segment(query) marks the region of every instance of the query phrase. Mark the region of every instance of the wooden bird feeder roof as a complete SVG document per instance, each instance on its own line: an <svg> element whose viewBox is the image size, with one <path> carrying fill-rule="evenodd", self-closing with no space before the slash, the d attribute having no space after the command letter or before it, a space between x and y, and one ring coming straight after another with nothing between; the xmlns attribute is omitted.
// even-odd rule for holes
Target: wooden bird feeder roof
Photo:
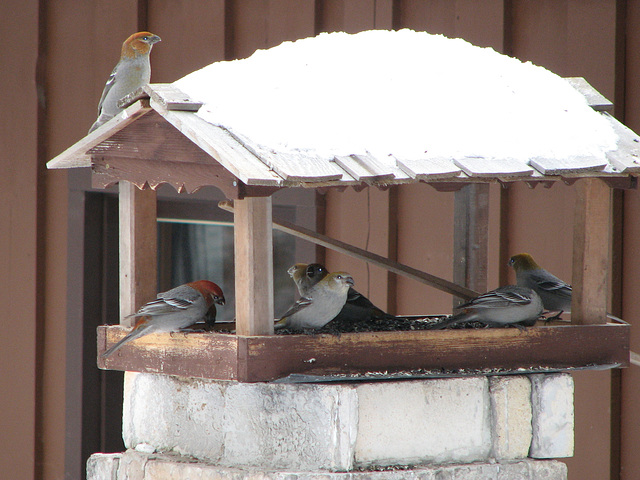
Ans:
<svg viewBox="0 0 640 480"><path fill-rule="evenodd" d="M618 137L617 149L607 153L606 162L593 157L551 158L532 158L528 163L508 158L457 157L410 160L393 157L395 164L368 154L337 156L328 161L308 153L293 154L268 150L221 126L212 125L195 114L202 104L194 101L170 84L151 84L132 98L136 101L118 116L84 138L49 162L48 168L92 167L94 185L104 187L125 179L141 187L147 185L154 189L163 182L172 185L179 191L192 192L204 186L217 186L230 198L242 198L246 196L268 196L280 188L296 187L315 188L375 185L379 187L424 182L443 190L457 189L469 182L506 182L523 181L533 185L561 180L568 182L584 177L600 177L616 186L631 186L640 172L640 137L611 116L612 104L581 78L570 78L568 82L585 95L591 106L611 124Z"/></svg>
<svg viewBox="0 0 640 480"><path fill-rule="evenodd" d="M612 105L582 79L567 80L588 98L589 104L611 124L618 137L617 149L609 152L605 161L587 157L534 159L526 163L508 159L444 158L407 161L396 157L394 163L367 155L340 156L327 161L307 154L295 155L269 151L223 127L210 124L195 114L201 106L171 85L154 83L128 100L126 110L47 163L49 168L92 167L94 186L105 187L120 182L121 211L131 215L121 215L121 247L133 250L121 256L121 306L122 318L148 300L135 289L142 284L155 285L154 272L147 267L155 262L155 251L144 251L140 236L155 239L155 196L150 210L140 209L132 183L144 190L167 182L181 192L193 192L204 186L215 186L234 202L236 239L243 246L235 249L237 334L217 333L156 334L128 344L107 360L98 358L99 367L245 381L269 381L293 375L339 378L343 375L400 377L444 368L473 373L486 368L505 368L512 372L628 366L629 360L629 324L606 319L606 292L601 282L602 273L584 267L598 255L606 261L608 252L606 223L611 213L601 200L608 198L608 187L586 197L582 219L575 227L583 237L594 234L592 227L603 233L604 243L586 242L574 256L574 311L573 318L586 318L582 325L533 327L523 331L512 329L350 333L339 336L273 335L271 216L271 194L281 188L302 187L308 188L386 186L424 182L442 190L455 190L470 183L525 181L532 185L599 177L612 186L633 187L640 172L640 138L611 116ZM98 328L98 354L127 333L123 326L104 326Z"/></svg>

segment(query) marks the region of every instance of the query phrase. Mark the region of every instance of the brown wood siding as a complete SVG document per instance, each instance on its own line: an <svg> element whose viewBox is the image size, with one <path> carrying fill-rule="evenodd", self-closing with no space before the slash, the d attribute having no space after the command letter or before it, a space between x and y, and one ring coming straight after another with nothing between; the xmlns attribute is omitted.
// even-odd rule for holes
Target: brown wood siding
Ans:
<svg viewBox="0 0 640 480"><path fill-rule="evenodd" d="M2 64L12 68L3 67L0 82L4 94L0 96L0 110L2 114L0 133L0 154L3 173L0 177L0 264L2 268L0 283L0 301L3 306L0 323L5 331L0 352L0 389L4 403L0 413L2 429L0 436L0 466L12 478L33 478L38 468L36 456L40 452L37 435L41 429L41 422L36 415L37 402L41 333L38 322L39 306L37 286L35 280L38 264L37 247L39 194L38 141L37 137L38 109L36 82L36 66L38 59L38 1L11 1L0 4L0 17L13 19L0 27L0 41L5 47L2 51ZM20 48L7 48L9 44Z"/></svg>
<svg viewBox="0 0 640 480"><path fill-rule="evenodd" d="M637 352L640 348L640 333L637 320L640 315L640 303L637 298L640 285L640 256L638 252L640 248L640 190L624 192L623 204L622 245L622 314L631 319L635 327L631 331L631 349ZM640 412L637 401L640 395L640 367L627 369L622 372L621 385L621 462L622 480L629 480L640 476L640 457L639 453L640 437ZM640 129L640 60L638 53L640 46L640 32L637 27L640 23L640 1L636 0L627 1L625 29L626 39L626 53L624 59L624 96L619 99L619 103L624 103L625 123L635 130Z"/></svg>
<svg viewBox="0 0 640 480"><path fill-rule="evenodd" d="M325 31L345 30L351 33L371 28L410 28L455 36L538 63L563 76L582 76L617 105L616 111L633 130L640 131L640 31L640 0L492 0L487 2L435 0L213 0L79 1L62 0L53 2L7 1L0 3L0 18L11 18L0 30L3 49L0 82L6 95L0 97L3 127L0 131L0 220L4 234L0 243L4 313L0 318L7 346L0 349L2 366L0 389L11 392L0 415L0 465L8 478L77 478L83 469L80 441L82 412L77 391L83 384L80 362L93 362L77 352L81 323L67 299L67 264L73 265L75 252L67 252L67 172L42 171L44 163L84 136L95 118L97 101L124 39L141 26L163 37L152 53L153 82L170 82L213 61L245 57L262 48ZM452 275L453 193L438 192L425 184L382 190L332 192L326 195L326 234L446 278ZM499 278L514 281L513 273L504 266L509 255L527 250L561 278L571 280L575 188L558 184L549 189L518 186L491 188L489 232L489 289L498 286ZM640 413L636 401L640 392L640 369L633 366L621 372L621 440L609 440L617 390L609 372L576 373L576 455L568 461L570 479L618 478L616 466L620 460L623 480L640 478ZM327 266L353 272L358 288L380 306L401 313L441 313L450 311L452 297L328 251L326 257ZM640 192L634 190L623 193L622 262L622 317L633 323L640 312L636 298L640 282ZM39 98L35 82L39 33L46 56L41 57L42 88ZM632 350L640 352L640 333L632 329ZM38 98L44 108L38 144ZM626 28L626 56L620 55L621 35Z"/></svg>

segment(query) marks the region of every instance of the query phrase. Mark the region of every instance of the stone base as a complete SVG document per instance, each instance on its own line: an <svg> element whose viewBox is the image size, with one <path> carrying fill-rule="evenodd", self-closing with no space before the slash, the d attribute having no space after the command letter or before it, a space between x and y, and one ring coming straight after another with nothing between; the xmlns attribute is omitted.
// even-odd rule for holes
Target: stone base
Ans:
<svg viewBox="0 0 640 480"><path fill-rule="evenodd" d="M255 469L239 469L194 462L187 458L174 455L147 454L129 450L124 453L92 455L87 464L87 480L166 480L170 479L209 480L231 479L236 480L398 480L406 479L415 480L469 480L473 479L492 480L567 480L567 469L565 464L555 460L537 460L529 459L500 463L479 463L460 465L425 466L402 469L374 470L346 472L267 471Z"/></svg>
<svg viewBox="0 0 640 480"><path fill-rule="evenodd" d="M123 435L126 447L149 453L160 452L188 456L220 467L256 469L263 471L354 471L384 466L505 462L530 458L542 459L566 457L573 455L573 380L568 374L453 378L388 382L332 384L297 384L241 383L126 372ZM502 468L500 463L483 468Z"/></svg>

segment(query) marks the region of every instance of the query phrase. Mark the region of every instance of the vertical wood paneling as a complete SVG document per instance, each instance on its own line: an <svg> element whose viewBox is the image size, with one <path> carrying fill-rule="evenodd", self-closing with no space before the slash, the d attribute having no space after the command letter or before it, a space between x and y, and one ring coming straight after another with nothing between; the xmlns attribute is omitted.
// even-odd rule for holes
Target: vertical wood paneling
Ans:
<svg viewBox="0 0 640 480"><path fill-rule="evenodd" d="M567 6L567 46L566 50L567 70L567 76L581 76L585 78L599 91L608 98L613 99L615 91L616 0L570 0Z"/></svg>
<svg viewBox="0 0 640 480"><path fill-rule="evenodd" d="M311 0L227 0L228 15L227 20L232 24L227 26L232 31L231 48L227 53L228 59L248 57L258 49L270 48L288 40L293 40L313 36L315 28L315 3Z"/></svg>
<svg viewBox="0 0 640 480"><path fill-rule="evenodd" d="M0 320L6 341L0 351L0 388L3 392L3 407L0 411L0 423L2 430L0 437L0 464L3 475L9 478L33 478L36 468L37 455L36 442L36 379L38 367L36 353L38 324L36 271L38 258L37 246L38 172L37 130L38 110L35 79L38 48L38 1L10 1L0 3L0 17L12 21L5 21L0 29L0 42L3 46L0 56L2 65L11 65L11 75L0 75L1 90L12 94L0 96L0 111L4 117L0 131L0 163L3 173L0 177L0 223L3 234L0 243L0 263L3 273L0 277L0 300L4 308Z"/></svg>
<svg viewBox="0 0 640 480"><path fill-rule="evenodd" d="M460 37L476 45L492 47L498 51L503 51L503 38L504 0L492 0L480 2L469 0L458 0L454 1L444 0L399 0L399 23L398 27L424 31L434 34L441 34L451 37Z"/></svg>
<svg viewBox="0 0 640 480"><path fill-rule="evenodd" d="M400 0L398 8L398 28L408 28L419 31L426 31L432 34L441 34L453 37L455 34L455 15L456 1L438 0Z"/></svg>
<svg viewBox="0 0 640 480"><path fill-rule="evenodd" d="M622 246L622 263L623 267L622 284L623 315L633 326L631 330L631 351L640 352L640 304L637 300L637 293L640 287L640 256L637 252L640 248L640 190L624 191ZM640 368L633 366L622 371L621 440L621 480L631 480L640 477L640 456L637 449L640 444L640 411L637 400L640 395ZM626 0L626 27L625 31L626 47L624 78L625 123L635 131L640 131L640 60L638 53L640 46L640 31L637 27L640 23L640 0Z"/></svg>
<svg viewBox="0 0 640 480"><path fill-rule="evenodd" d="M203 2L198 0L186 0L178 2L171 0L150 0L148 17L149 21L149 30L162 38L162 42L154 47L152 54L152 82L157 83L172 82L190 73L214 62L224 60L225 46L225 1L221 0Z"/></svg>
<svg viewBox="0 0 640 480"><path fill-rule="evenodd" d="M437 276L447 279L453 279L453 228L454 194L450 192L439 192L426 185L417 184L400 187L398 191L398 261ZM399 314L439 314L451 312L452 296L401 276L397 279L397 309Z"/></svg>
<svg viewBox="0 0 640 480"><path fill-rule="evenodd" d="M317 14L319 15L319 31L326 32L343 31L349 33L355 33L374 28L376 16L375 0L327 0L319 2L319 6Z"/></svg>
<svg viewBox="0 0 640 480"><path fill-rule="evenodd" d="M524 61L529 61L541 65L562 76L568 76L567 51L567 34L566 30L567 22L567 0L541 0L534 2L523 0L514 0L512 14L513 23L512 28L513 55Z"/></svg>
<svg viewBox="0 0 640 480"><path fill-rule="evenodd" d="M637 299L640 282L640 256L638 252L640 245L640 190L624 192L623 268L622 283L623 307L622 316L632 324L631 333L631 351L640 352L640 303ZM638 452L640 441L640 409L637 401L640 395L640 367L632 366L622 371L621 440L621 480L632 480L640 476L640 456ZM640 2L634 2L633 20L640 21ZM640 115L638 104L627 107L634 116ZM640 36L634 33L631 48L635 45L640 47ZM640 128L640 123L636 123L635 129Z"/></svg>

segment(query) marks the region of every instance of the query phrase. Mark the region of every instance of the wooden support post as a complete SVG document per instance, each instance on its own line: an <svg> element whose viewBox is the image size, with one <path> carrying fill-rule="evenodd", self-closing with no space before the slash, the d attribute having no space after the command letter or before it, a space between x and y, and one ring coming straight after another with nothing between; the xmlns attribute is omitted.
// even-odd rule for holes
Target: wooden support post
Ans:
<svg viewBox="0 0 640 480"><path fill-rule="evenodd" d="M119 186L119 232L120 296L120 324L129 326L133 323L131 319L124 319L128 315L134 313L140 306L156 297L157 291L157 215L156 192L150 189L146 190L139 190L135 185L128 182L120 181Z"/></svg>
<svg viewBox="0 0 640 480"><path fill-rule="evenodd" d="M611 208L611 190L601 179L582 179L576 185L577 194L575 210L573 266L572 322L578 324L595 324L606 323L610 248Z"/></svg>
<svg viewBox="0 0 640 480"><path fill-rule="evenodd" d="M476 183L467 185L455 192L454 207L454 215L453 282L479 292L485 292L487 288L488 231L489 211L489 185L485 183ZM454 307L462 303L462 299L454 297L453 303Z"/></svg>
<svg viewBox="0 0 640 480"><path fill-rule="evenodd" d="M235 266L236 316L236 331L238 335L269 335L274 333L273 267L272 204L271 197L249 197L234 201L234 232Z"/></svg>

